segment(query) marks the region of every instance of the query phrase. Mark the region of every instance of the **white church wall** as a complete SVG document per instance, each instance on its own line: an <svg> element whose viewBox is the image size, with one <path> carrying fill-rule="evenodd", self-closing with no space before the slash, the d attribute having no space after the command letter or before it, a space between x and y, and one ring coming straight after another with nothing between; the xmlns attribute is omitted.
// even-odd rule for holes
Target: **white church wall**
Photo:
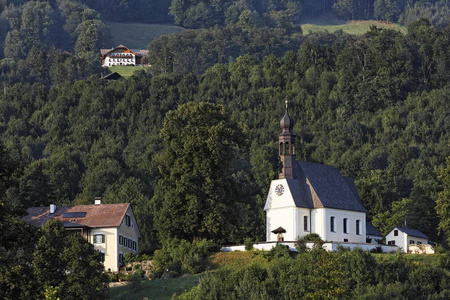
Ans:
<svg viewBox="0 0 450 300"><path fill-rule="evenodd" d="M314 209L317 210L321 210L324 212L320 215L324 218L321 220L323 228L325 228L325 233L323 237L325 241L347 242L358 243L366 243L366 230L365 226L366 222L366 216L364 212L359 212L353 211L326 208ZM334 229L332 232L331 223L331 217L334 217ZM344 232L344 219L347 219L347 228L346 232ZM357 232L356 223L359 219L359 233Z"/></svg>
<svg viewBox="0 0 450 300"><path fill-rule="evenodd" d="M324 210L322 209L312 209L311 212L311 232L314 233L318 234L325 242L326 238L326 233L325 235L326 229L324 225L325 223Z"/></svg>
<svg viewBox="0 0 450 300"><path fill-rule="evenodd" d="M269 210L266 215L267 237L267 241L277 241L277 234L272 233L272 231L279 227L284 228L287 232L283 234L285 241L292 241L296 240L295 220L296 208L293 206L290 207L276 208Z"/></svg>
<svg viewBox="0 0 450 300"><path fill-rule="evenodd" d="M297 222L296 226L296 230L294 233L295 239L296 241L297 237L302 237L307 235L311 233L311 220L310 209L304 208L296 208L296 218ZM306 225L305 223L306 220Z"/></svg>

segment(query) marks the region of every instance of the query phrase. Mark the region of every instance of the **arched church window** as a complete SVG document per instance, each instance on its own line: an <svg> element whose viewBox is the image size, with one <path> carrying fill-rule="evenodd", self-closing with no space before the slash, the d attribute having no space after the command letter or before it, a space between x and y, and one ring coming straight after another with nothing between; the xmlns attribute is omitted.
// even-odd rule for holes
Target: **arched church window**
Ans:
<svg viewBox="0 0 450 300"><path fill-rule="evenodd" d="M349 219L345 218L343 220L343 231L344 233L348 233L348 220Z"/></svg>
<svg viewBox="0 0 450 300"><path fill-rule="evenodd" d="M285 154L290 154L289 142L286 142L285 145Z"/></svg>
<svg viewBox="0 0 450 300"><path fill-rule="evenodd" d="M308 216L304 216L304 221L303 219L304 223L304 231L308 231Z"/></svg>
<svg viewBox="0 0 450 300"><path fill-rule="evenodd" d="M283 155L284 153L283 154L284 147L283 143L280 143L279 154L279 155Z"/></svg>
<svg viewBox="0 0 450 300"><path fill-rule="evenodd" d="M330 230L331 232L335 232L335 217L333 216L331 217L330 218Z"/></svg>

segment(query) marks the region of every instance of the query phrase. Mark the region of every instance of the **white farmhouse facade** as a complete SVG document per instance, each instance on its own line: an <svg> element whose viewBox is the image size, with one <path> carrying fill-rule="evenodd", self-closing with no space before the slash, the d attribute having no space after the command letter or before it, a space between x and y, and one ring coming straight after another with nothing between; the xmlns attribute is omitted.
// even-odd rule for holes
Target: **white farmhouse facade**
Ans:
<svg viewBox="0 0 450 300"><path fill-rule="evenodd" d="M55 205L50 205L50 207L31 207L27 209L28 215L23 218L25 222L36 227L40 227L50 220L55 219L61 222L67 231L79 233L97 249L102 255L102 259L106 270L118 271L124 262L124 256L128 251L137 255L139 248L138 239L140 238L140 234L137 223L129 203L109 204L102 204L100 199L96 199L95 205L83 205L59 207Z"/></svg>
<svg viewBox="0 0 450 300"><path fill-rule="evenodd" d="M277 180L272 180L264 209L266 213L266 238L268 242L279 241L293 241L310 233L316 233L325 241L329 242L366 243L366 210L360 200L356 188L352 179L341 175L335 167L320 164L296 161L295 156L295 136L292 132L293 123L287 111L280 122L282 132L279 137L279 153L282 165L282 170Z"/></svg>
<svg viewBox="0 0 450 300"><path fill-rule="evenodd" d="M386 241L388 245L395 245L399 247L403 252L408 253L411 245L429 245L429 238L424 234L418 230L400 227L396 227L390 231L386 236Z"/></svg>
<svg viewBox="0 0 450 300"><path fill-rule="evenodd" d="M120 45L110 49L100 49L100 55L101 61L103 66L107 67L112 66L133 66L142 64L142 58L148 54L148 50L138 49L130 49L124 45Z"/></svg>

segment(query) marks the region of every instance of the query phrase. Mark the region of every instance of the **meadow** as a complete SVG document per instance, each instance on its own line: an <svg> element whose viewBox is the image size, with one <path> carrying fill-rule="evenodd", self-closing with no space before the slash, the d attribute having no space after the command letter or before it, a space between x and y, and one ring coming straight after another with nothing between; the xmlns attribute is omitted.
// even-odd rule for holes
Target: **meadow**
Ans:
<svg viewBox="0 0 450 300"><path fill-rule="evenodd" d="M149 43L162 35L166 35L174 33L178 33L184 30L180 27L168 24L156 24L134 23L123 23L107 22L108 27L109 26L113 44L111 47L120 45L121 44L133 49L146 49Z"/></svg>

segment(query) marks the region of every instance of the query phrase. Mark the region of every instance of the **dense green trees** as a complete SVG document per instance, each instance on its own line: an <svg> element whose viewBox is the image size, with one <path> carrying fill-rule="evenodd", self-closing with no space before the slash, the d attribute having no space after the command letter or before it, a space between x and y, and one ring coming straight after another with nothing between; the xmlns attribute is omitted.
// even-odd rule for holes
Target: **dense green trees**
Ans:
<svg viewBox="0 0 450 300"><path fill-rule="evenodd" d="M267 263L256 262L242 268L209 273L200 279L200 284L176 299L220 299L224 298L243 299L381 299L386 297L390 299L402 299L435 297L439 299L448 297L450 290L448 284L448 266L439 263L431 265L424 262L409 262L401 255L386 255L376 259L370 254L357 248L353 251L341 249L335 253L331 253L318 249L299 254L294 258L285 255L278 258L274 257Z"/></svg>
<svg viewBox="0 0 450 300"><path fill-rule="evenodd" d="M156 188L154 199L157 206L157 218L155 222L161 241L172 237L196 240L203 238L211 238L218 240L230 235L235 229L233 224L239 223L238 202L242 201L239 192L238 184L232 175L232 163L237 154L238 149L243 147L244 139L236 125L230 121L223 106L206 103L197 103L189 102L168 113L161 131L161 135L165 148L160 158L160 171L161 177Z"/></svg>

